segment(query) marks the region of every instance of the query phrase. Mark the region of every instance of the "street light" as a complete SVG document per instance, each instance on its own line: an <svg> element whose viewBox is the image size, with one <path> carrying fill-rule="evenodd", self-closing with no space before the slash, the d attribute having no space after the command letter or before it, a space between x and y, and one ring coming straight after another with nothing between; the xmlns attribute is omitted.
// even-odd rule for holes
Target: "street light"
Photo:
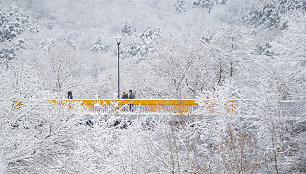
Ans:
<svg viewBox="0 0 306 174"><path fill-rule="evenodd" d="M120 77L119 68L119 64L120 52L119 51L121 38L119 35L117 38L116 36L116 40L118 47L118 99L120 99Z"/></svg>

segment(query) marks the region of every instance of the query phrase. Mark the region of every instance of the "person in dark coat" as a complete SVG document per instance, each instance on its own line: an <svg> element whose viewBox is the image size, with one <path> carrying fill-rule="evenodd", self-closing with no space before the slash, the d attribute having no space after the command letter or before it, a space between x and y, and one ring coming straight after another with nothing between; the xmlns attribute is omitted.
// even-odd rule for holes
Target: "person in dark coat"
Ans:
<svg viewBox="0 0 306 174"><path fill-rule="evenodd" d="M129 97L127 93L125 92L123 92L122 100L123 99L128 99Z"/></svg>
<svg viewBox="0 0 306 174"><path fill-rule="evenodd" d="M68 99L73 99L72 92L70 91L68 91Z"/></svg>

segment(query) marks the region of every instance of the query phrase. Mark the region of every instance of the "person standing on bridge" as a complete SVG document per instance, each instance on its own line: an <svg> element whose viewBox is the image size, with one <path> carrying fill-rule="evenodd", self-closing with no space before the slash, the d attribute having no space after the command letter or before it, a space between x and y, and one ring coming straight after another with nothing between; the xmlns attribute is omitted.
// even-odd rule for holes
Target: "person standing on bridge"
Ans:
<svg viewBox="0 0 306 174"><path fill-rule="evenodd" d="M72 92L70 91L68 91L68 99L73 99L72 94Z"/></svg>
<svg viewBox="0 0 306 174"><path fill-rule="evenodd" d="M129 98L130 99L135 99L135 95L133 94L132 90L129 90L129 95L130 93Z"/></svg>
<svg viewBox="0 0 306 174"><path fill-rule="evenodd" d="M123 92L122 100L123 99L128 99L129 98L127 93L125 92Z"/></svg>
<svg viewBox="0 0 306 174"><path fill-rule="evenodd" d="M129 90L129 99L135 99L135 95L133 94L132 90ZM130 112L133 112L134 110L133 104L131 104L129 105L130 109Z"/></svg>

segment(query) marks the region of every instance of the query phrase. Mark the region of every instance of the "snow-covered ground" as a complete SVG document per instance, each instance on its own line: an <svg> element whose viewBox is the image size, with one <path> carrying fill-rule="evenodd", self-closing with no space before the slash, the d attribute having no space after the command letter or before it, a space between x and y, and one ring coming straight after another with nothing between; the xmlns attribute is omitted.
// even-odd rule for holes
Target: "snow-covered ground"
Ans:
<svg viewBox="0 0 306 174"><path fill-rule="evenodd" d="M7 166L6 173L161 173L305 173L306 125L305 117L306 77L305 57L306 53L306 29L305 0L272 0L268 1L258 0L119 0L0 0L0 152L1 156L0 173ZM45 102L51 99L66 99L68 91L72 91L74 98L95 98L100 99L117 98L118 73L118 45L119 49L120 92L127 92L132 89L137 99L177 99L192 98L201 104L202 100L213 100L223 106L222 100L234 99L239 101L234 115L225 112L215 115L202 111L187 115L159 114L147 119L141 114L124 115L129 121L115 122L123 115L115 113L100 113L85 115L76 108L67 106L53 108ZM123 36L119 46L115 39L118 35ZM84 124L90 119L92 123Z"/></svg>
<svg viewBox="0 0 306 174"><path fill-rule="evenodd" d="M4 162L3 164L1 157L0 159L0 174L4 174L5 168Z"/></svg>

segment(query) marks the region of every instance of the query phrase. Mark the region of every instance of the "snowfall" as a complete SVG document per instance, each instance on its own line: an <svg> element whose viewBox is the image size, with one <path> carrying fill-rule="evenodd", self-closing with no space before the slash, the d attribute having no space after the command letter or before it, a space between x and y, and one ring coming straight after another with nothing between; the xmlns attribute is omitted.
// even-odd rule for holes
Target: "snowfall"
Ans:
<svg viewBox="0 0 306 174"><path fill-rule="evenodd" d="M85 173L301 173L306 173L306 29L306 0L166 0L13 0L0 0L0 174L27 173L32 174ZM131 113L120 111L119 105L110 105L107 112L99 110L91 113L79 103L52 105L50 100L67 100L68 90L72 92L73 99L114 100L118 99L118 85L120 99L123 93L132 90L138 100L153 99L160 101L171 99L179 101L186 99L193 100L199 108L193 112L165 112L143 113L139 111ZM229 101L233 101L234 112L229 112L225 107ZM214 104L213 112L207 108L207 103Z"/></svg>

